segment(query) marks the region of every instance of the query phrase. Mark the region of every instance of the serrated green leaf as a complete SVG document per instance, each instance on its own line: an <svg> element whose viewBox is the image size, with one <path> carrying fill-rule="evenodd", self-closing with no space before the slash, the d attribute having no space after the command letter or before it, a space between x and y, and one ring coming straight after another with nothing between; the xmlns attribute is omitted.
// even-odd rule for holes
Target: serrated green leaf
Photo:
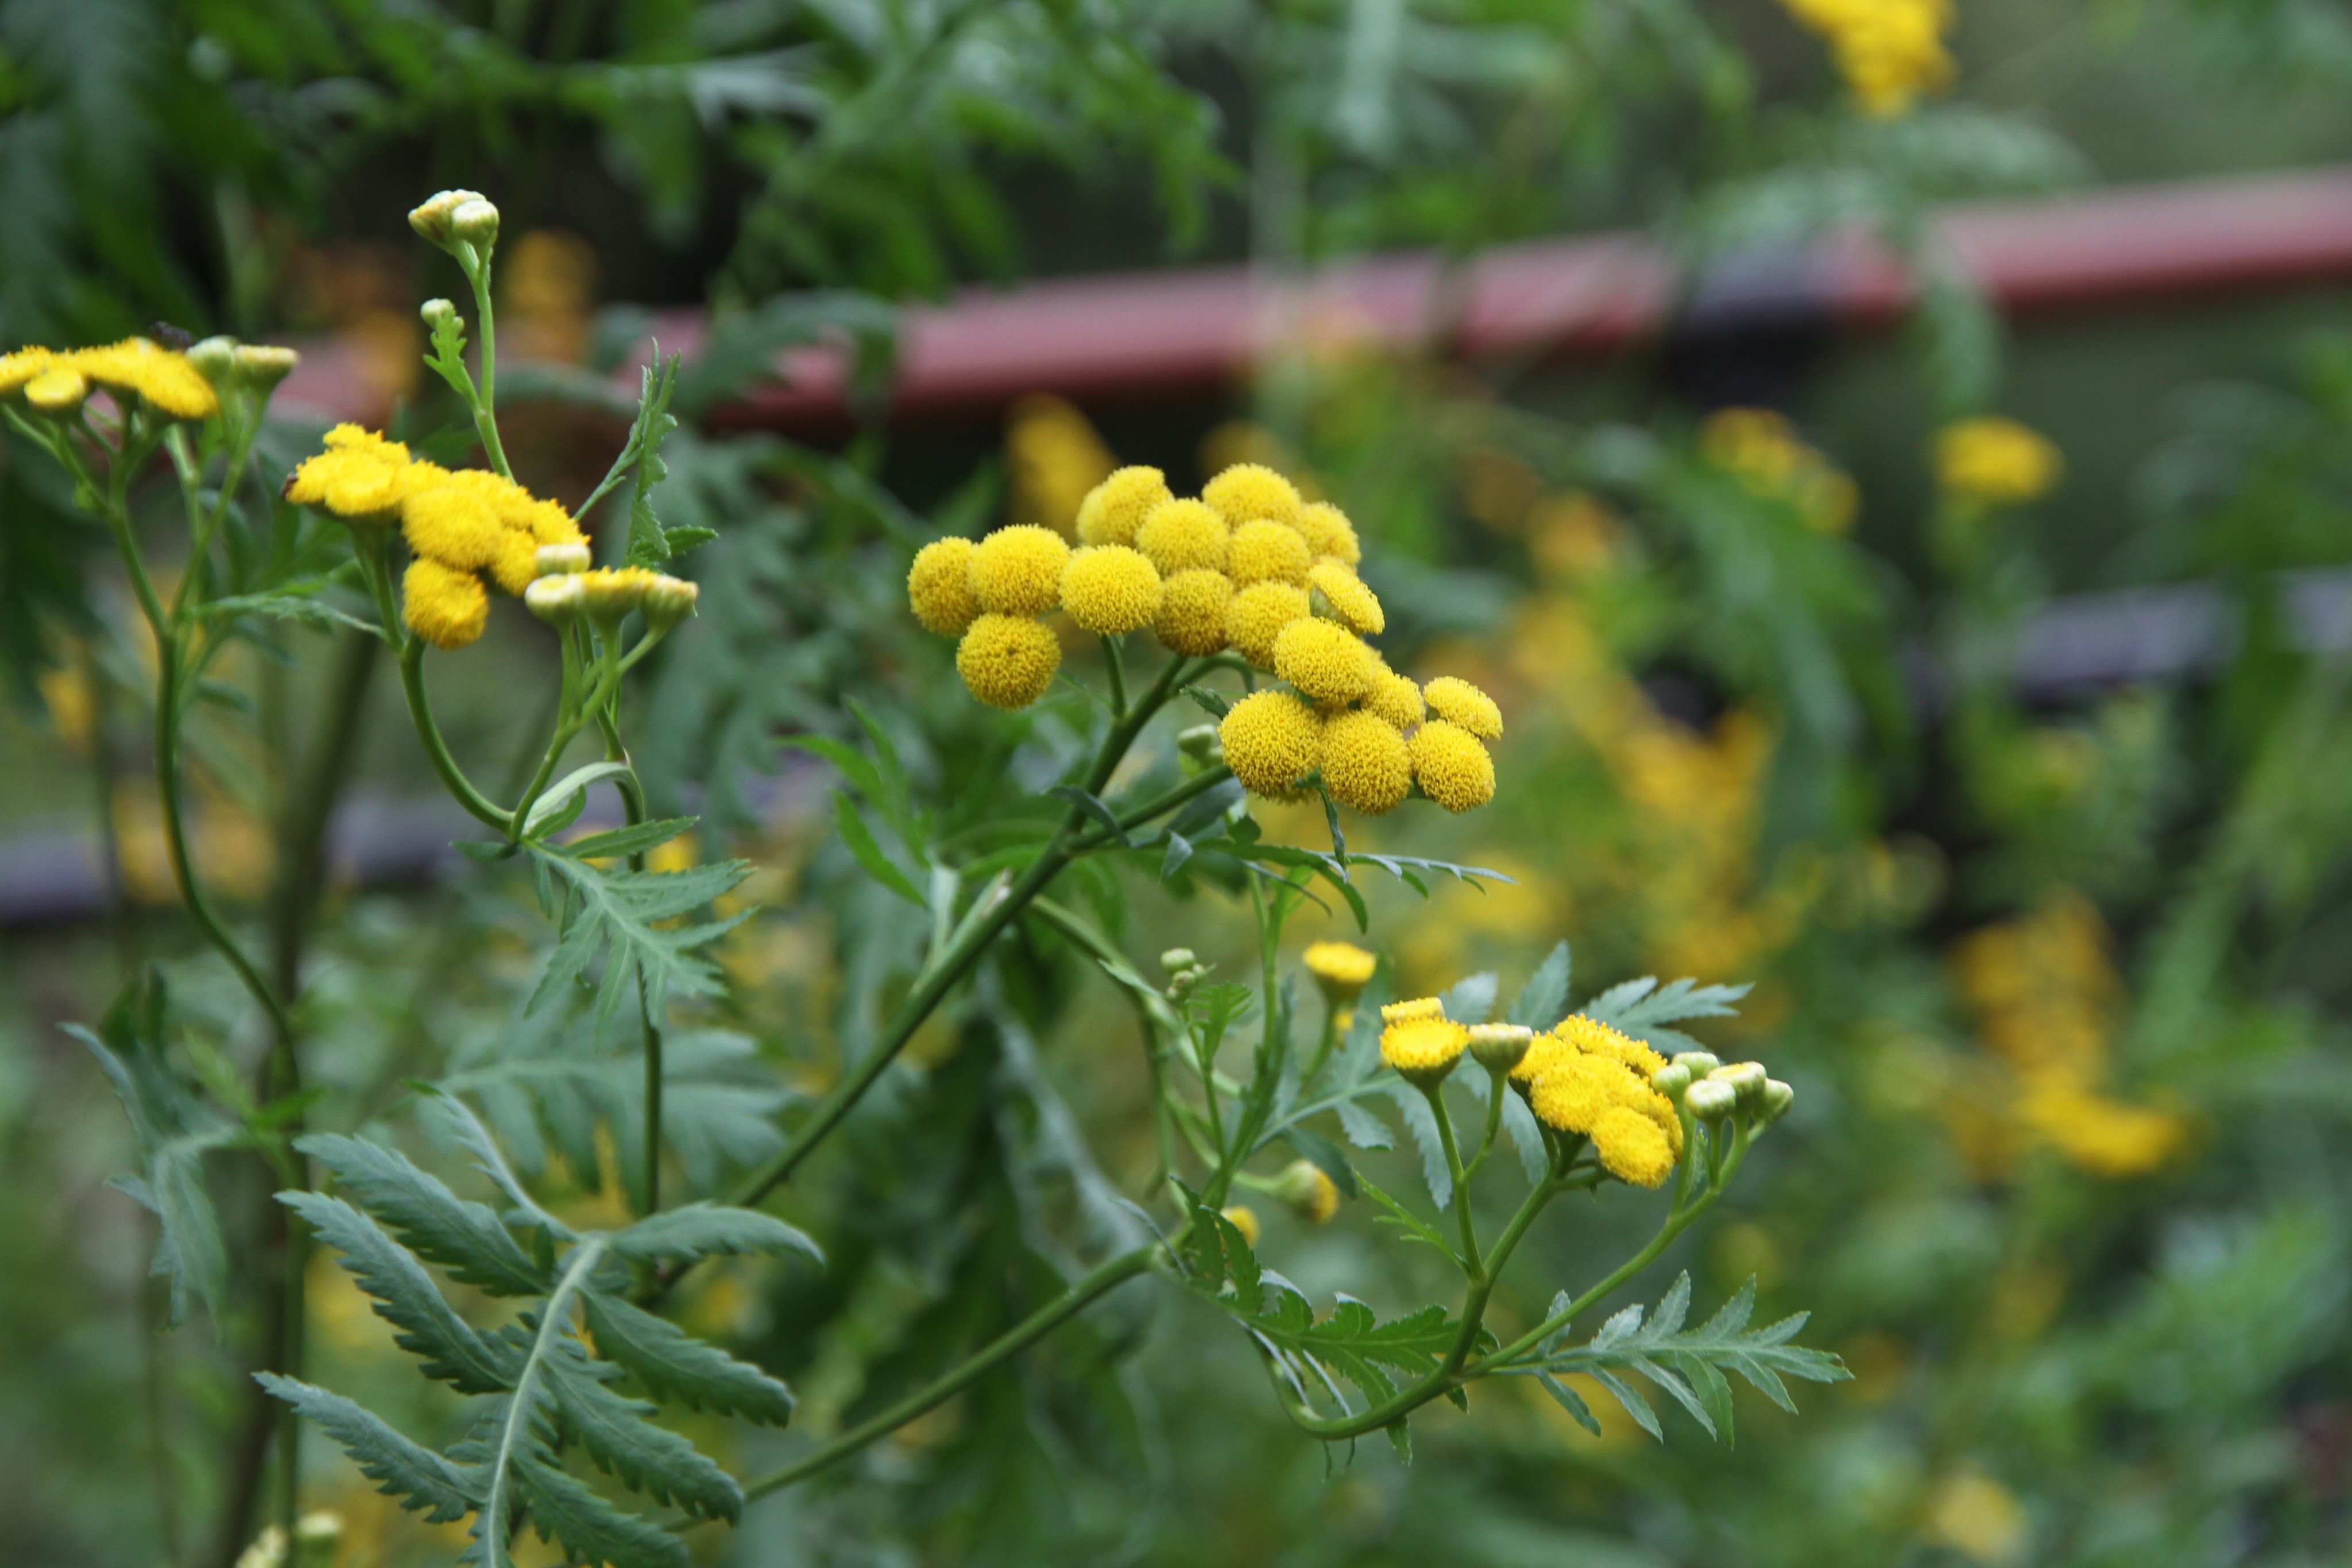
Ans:
<svg viewBox="0 0 2352 1568"><path fill-rule="evenodd" d="M577 1440L599 1467L618 1477L629 1488L701 1518L732 1521L740 1515L743 1496L733 1479L682 1437L652 1422L655 1406L614 1393L601 1382L596 1364L569 1343L545 1362L545 1385L562 1418L566 1439Z"/></svg>
<svg viewBox="0 0 2352 1568"><path fill-rule="evenodd" d="M748 861L728 860L671 872L637 872L597 866L571 851L531 841L528 845L535 862L560 878L576 898L571 925L553 950L525 1009L534 1012L581 973L599 950L606 951L608 969L633 965L645 988L647 1011L660 1018L670 994L706 995L718 990L717 967L698 952L748 916L748 910L722 920L681 927L666 925L701 908L740 883L751 870Z"/></svg>
<svg viewBox="0 0 2352 1568"><path fill-rule="evenodd" d="M298 1140L296 1148L320 1162L370 1215L381 1221L416 1256L446 1269L453 1279L502 1297L542 1295L553 1282L517 1244L490 1207L457 1197L446 1186L388 1146L339 1134L319 1134Z"/></svg>
<svg viewBox="0 0 2352 1568"><path fill-rule="evenodd" d="M353 1401L307 1383L264 1371L253 1375L263 1386L334 1439L383 1494L396 1498L404 1511L424 1511L426 1522L442 1523L459 1519L480 1506L479 1477L413 1441Z"/></svg>
<svg viewBox="0 0 2352 1568"><path fill-rule="evenodd" d="M1507 1010L1507 1021L1543 1031L1550 1030L1565 1017L1572 976L1572 957L1570 945L1565 939L1556 946Z"/></svg>
<svg viewBox="0 0 2352 1568"><path fill-rule="evenodd" d="M788 1386L771 1375L616 1296L591 1291L583 1297L587 1321L600 1355L635 1374L657 1397L679 1399L696 1409L708 1407L779 1427L787 1425L795 1404Z"/></svg>
<svg viewBox="0 0 2352 1568"><path fill-rule="evenodd" d="M621 1511L578 1479L562 1470L542 1450L535 1448L520 1455L513 1469L518 1492L541 1541L558 1541L572 1563L622 1568L685 1568L689 1559L683 1539L642 1517ZM495 1561L502 1564L508 1561L501 1547Z"/></svg>
<svg viewBox="0 0 2352 1568"><path fill-rule="evenodd" d="M416 1259L372 1219L342 1200L312 1192L284 1192L278 1197L313 1228L320 1239L343 1254L339 1262L374 1301L373 1311L399 1330L394 1343L419 1358L423 1373L467 1393L500 1393L514 1385L512 1356L500 1343L479 1335L447 1305Z"/></svg>
<svg viewBox="0 0 2352 1568"><path fill-rule="evenodd" d="M609 1237L611 1249L635 1262L652 1263L673 1260L688 1260L717 1254L762 1255L796 1250L821 1263L824 1252L803 1232L780 1219L756 1210L697 1202L655 1215Z"/></svg>

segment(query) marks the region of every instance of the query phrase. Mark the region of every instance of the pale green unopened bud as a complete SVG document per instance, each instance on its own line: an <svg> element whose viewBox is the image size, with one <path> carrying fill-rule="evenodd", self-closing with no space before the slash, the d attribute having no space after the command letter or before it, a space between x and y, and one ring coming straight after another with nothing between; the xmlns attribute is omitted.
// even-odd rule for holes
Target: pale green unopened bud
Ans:
<svg viewBox="0 0 2352 1568"><path fill-rule="evenodd" d="M420 317L429 333L438 333L446 322L462 330L463 323L453 302L444 297L427 300L420 308Z"/></svg>
<svg viewBox="0 0 2352 1568"><path fill-rule="evenodd" d="M1517 1066L1531 1045L1535 1030L1525 1025L1486 1023L1471 1026L1468 1031L1468 1051L1480 1065L1493 1072L1507 1072Z"/></svg>
<svg viewBox="0 0 2352 1568"><path fill-rule="evenodd" d="M535 568L537 576L541 578L583 573L591 569L592 558L589 548L583 541L539 546L535 553Z"/></svg>
<svg viewBox="0 0 2352 1568"><path fill-rule="evenodd" d="M566 572L541 576L527 586L524 595L525 605L534 615L551 625L561 627L572 624L583 612L587 604L583 576Z"/></svg>
<svg viewBox="0 0 2352 1568"><path fill-rule="evenodd" d="M285 379L299 363L299 356L296 350L282 346L239 344L235 349L232 372L235 379L245 385L266 392L275 387Z"/></svg>
<svg viewBox="0 0 2352 1568"><path fill-rule="evenodd" d="M499 209L486 199L478 197L457 206L450 214L449 230L453 237L471 244L480 250L486 251L495 244L499 233Z"/></svg>
<svg viewBox="0 0 2352 1568"><path fill-rule="evenodd" d="M1768 1125L1784 1116L1793 1103L1794 1091L1786 1082L1767 1078L1759 1098L1758 1113L1760 1123Z"/></svg>
<svg viewBox="0 0 2352 1568"><path fill-rule="evenodd" d="M1270 1192L1304 1218L1317 1225L1327 1223L1337 1214L1343 1196L1334 1179L1312 1162L1303 1158L1293 1161L1276 1179Z"/></svg>
<svg viewBox="0 0 2352 1568"><path fill-rule="evenodd" d="M1196 773L1223 763L1223 751L1219 727L1204 724L1189 727L1178 733L1177 741L1180 755L1189 770Z"/></svg>
<svg viewBox="0 0 2352 1568"><path fill-rule="evenodd" d="M1687 1068L1695 1080L1704 1078L1720 1065L1719 1059L1710 1052L1696 1051L1677 1053L1671 1059L1672 1064Z"/></svg>
<svg viewBox="0 0 2352 1568"><path fill-rule="evenodd" d="M185 358L207 381L218 386L227 380L234 371L236 344L235 339L225 336L215 336L197 341L185 351Z"/></svg>
<svg viewBox="0 0 2352 1568"><path fill-rule="evenodd" d="M656 635L665 634L694 612L699 593L698 584L665 574L657 574L645 587L641 606L650 630Z"/></svg>
<svg viewBox="0 0 2352 1568"><path fill-rule="evenodd" d="M604 569L583 574L574 579L583 584L583 604L591 622L600 632L608 633L615 630L631 612L638 608L651 573L639 569Z"/></svg>
<svg viewBox="0 0 2352 1568"><path fill-rule="evenodd" d="M295 1526L295 1537L298 1543L339 1540L344 1532L344 1521L339 1513L325 1510L314 1510L303 1515Z"/></svg>
<svg viewBox="0 0 2352 1568"><path fill-rule="evenodd" d="M1171 974L1193 967L1197 962L1196 955L1189 947L1175 947L1164 951L1160 956L1160 962L1163 968Z"/></svg>
<svg viewBox="0 0 2352 1568"><path fill-rule="evenodd" d="M1738 1105L1738 1098L1736 1089L1730 1084L1712 1077L1692 1083L1685 1094L1683 1103L1695 1117L1706 1121L1717 1121L1731 1114Z"/></svg>
<svg viewBox="0 0 2352 1568"><path fill-rule="evenodd" d="M449 248L452 239L452 216L458 209L471 203L485 202L478 193L459 189L440 192L410 212L409 221L415 232L431 243L445 249ZM495 222L495 208L491 214Z"/></svg>
<svg viewBox="0 0 2352 1568"><path fill-rule="evenodd" d="M1672 1100L1679 1100L1693 1082L1693 1076L1688 1067L1676 1062L1659 1069L1650 1075L1650 1084L1654 1090Z"/></svg>
<svg viewBox="0 0 2352 1568"><path fill-rule="evenodd" d="M1760 1062L1744 1061L1719 1067L1708 1075L1711 1081L1727 1083L1733 1088L1742 1104L1755 1104L1761 1093L1768 1076Z"/></svg>

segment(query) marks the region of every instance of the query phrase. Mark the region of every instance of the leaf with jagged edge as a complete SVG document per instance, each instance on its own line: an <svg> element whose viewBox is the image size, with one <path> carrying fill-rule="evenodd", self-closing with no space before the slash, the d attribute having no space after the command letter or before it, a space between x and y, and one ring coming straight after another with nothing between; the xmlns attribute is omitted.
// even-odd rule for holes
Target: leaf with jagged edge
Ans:
<svg viewBox="0 0 2352 1568"><path fill-rule="evenodd" d="M1507 1010L1507 1021L1544 1032L1559 1023L1566 1012L1573 970L1570 945L1565 940L1559 943L1539 967Z"/></svg>
<svg viewBox="0 0 2352 1568"><path fill-rule="evenodd" d="M653 1423L654 1406L614 1393L601 1380L611 1374L592 1361L577 1342L565 1339L544 1363L543 1377L567 1438L577 1440L594 1461L630 1488L700 1518L732 1521L740 1515L743 1499L736 1482L682 1436Z"/></svg>
<svg viewBox="0 0 2352 1568"><path fill-rule="evenodd" d="M533 1442L519 1457L516 1472L519 1491L541 1541L557 1540L572 1562L611 1565L614 1568L684 1568L688 1560L686 1543L677 1535L640 1516L623 1511L559 1466L541 1446ZM501 1546L497 1561L500 1566L510 1562Z"/></svg>
<svg viewBox="0 0 2352 1568"><path fill-rule="evenodd" d="M1731 1005L1750 993L1751 985L1712 985L1700 987L1691 978L1680 978L1661 988L1654 977L1646 977L1621 983L1589 999L1580 1010L1583 1015L1609 1024L1665 1053L1699 1048L1699 1042L1685 1032L1666 1026L1684 1019L1736 1016L1737 1009Z"/></svg>
<svg viewBox="0 0 2352 1568"><path fill-rule="evenodd" d="M1690 1277L1685 1272L1648 1316L1638 1303L1614 1313L1582 1346L1564 1347L1556 1334L1528 1364L1511 1369L1558 1377L1568 1373L1585 1372L1608 1390L1643 1429L1663 1439L1663 1429L1647 1401L1621 1375L1637 1375L1674 1398L1711 1435L1729 1443L1733 1433L1731 1389L1724 1373L1735 1373L1790 1414L1797 1408L1783 1378L1827 1383L1845 1380L1851 1375L1835 1354L1790 1343L1810 1317L1801 1312L1758 1330L1746 1327L1753 1310L1755 1282L1752 1277L1706 1323L1687 1331L1683 1328L1690 1297Z"/></svg>
<svg viewBox="0 0 2352 1568"><path fill-rule="evenodd" d="M396 1327L395 1344L419 1357L424 1374L468 1393L497 1393L511 1387L512 1355L498 1340L478 1333L449 1307L417 1259L369 1217L340 1199L311 1192L282 1192L278 1199L297 1212L329 1244L343 1254L339 1262L374 1302L373 1312Z"/></svg>
<svg viewBox="0 0 2352 1568"><path fill-rule="evenodd" d="M715 1254L760 1255L795 1249L822 1263L824 1254L814 1240L792 1225L761 1211L698 1202L654 1215L607 1238L614 1252L635 1262L652 1263L667 1260L690 1260Z"/></svg>
<svg viewBox="0 0 2352 1568"><path fill-rule="evenodd" d="M697 1409L707 1407L780 1427L789 1424L795 1399L784 1383L615 1295L593 1291L583 1296L588 1324L600 1356L632 1372L657 1398L676 1398Z"/></svg>
<svg viewBox="0 0 2352 1568"><path fill-rule="evenodd" d="M479 1476L411 1440L356 1402L312 1385L264 1371L255 1375L260 1385L333 1438L383 1494L397 1499L403 1510L425 1512L426 1523L445 1523L465 1516L480 1506Z"/></svg>
<svg viewBox="0 0 2352 1568"><path fill-rule="evenodd" d="M545 1270L522 1250L495 1212L486 1206L458 1197L445 1185L389 1146L340 1134L319 1134L298 1140L296 1148L318 1161L414 1254L447 1270L452 1279L501 1296L542 1296L553 1282Z"/></svg>
<svg viewBox="0 0 2352 1568"><path fill-rule="evenodd" d="M562 848L530 841L527 846L537 863L561 878L570 893L563 930L525 1008L534 1012L583 973L600 950L606 953L606 977L599 991L597 1009L600 1025L615 1011L626 976L634 969L643 979L647 1010L658 1019L669 994L709 995L719 986L716 967L698 951L748 917L748 909L721 919L684 926L665 924L700 909L740 883L751 872L750 862L732 859L671 872L639 872L598 866Z"/></svg>

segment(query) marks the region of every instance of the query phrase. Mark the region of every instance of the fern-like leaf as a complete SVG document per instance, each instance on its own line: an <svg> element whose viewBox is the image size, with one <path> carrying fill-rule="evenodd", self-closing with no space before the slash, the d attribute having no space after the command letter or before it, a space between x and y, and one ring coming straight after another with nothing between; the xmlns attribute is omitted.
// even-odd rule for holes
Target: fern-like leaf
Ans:
<svg viewBox="0 0 2352 1568"><path fill-rule="evenodd" d="M344 1448L367 1478L379 1483L379 1490L398 1500L404 1510L424 1511L428 1523L444 1523L461 1518L480 1507L480 1477L408 1438L352 1400L304 1382L262 1371L255 1376L272 1395L291 1406Z"/></svg>
<svg viewBox="0 0 2352 1568"><path fill-rule="evenodd" d="M279 1200L300 1215L325 1242L343 1254L340 1263L374 1301L374 1312L396 1327L395 1344L420 1357L423 1373L468 1394L497 1393L510 1387L514 1369L501 1343L478 1333L449 1307L415 1256L403 1247L375 1221L341 1199L311 1192L279 1193Z"/></svg>
<svg viewBox="0 0 2352 1568"><path fill-rule="evenodd" d="M314 1134L298 1141L297 1148L316 1160L417 1256L447 1270L451 1278L499 1296L544 1295L551 1282L544 1270L524 1252L490 1207L459 1197L436 1178L386 1145L338 1134Z"/></svg>
<svg viewBox="0 0 2352 1568"><path fill-rule="evenodd" d="M592 1291L583 1298L587 1322L600 1354L630 1371L658 1397L675 1397L696 1408L709 1407L780 1427L789 1423L794 1402L788 1386L761 1370L689 1335L673 1324L614 1295Z"/></svg>
<svg viewBox="0 0 2352 1568"><path fill-rule="evenodd" d="M691 1260L716 1254L758 1255L795 1249L821 1263L824 1255L814 1240L784 1221L755 1210L698 1202L655 1215L609 1238L614 1251L634 1262L653 1263L670 1260Z"/></svg>

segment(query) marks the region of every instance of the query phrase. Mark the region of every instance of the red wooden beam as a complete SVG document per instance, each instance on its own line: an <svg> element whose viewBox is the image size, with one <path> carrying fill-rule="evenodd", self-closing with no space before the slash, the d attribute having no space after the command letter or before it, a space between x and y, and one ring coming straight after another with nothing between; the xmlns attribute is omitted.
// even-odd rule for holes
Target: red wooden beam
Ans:
<svg viewBox="0 0 2352 1568"><path fill-rule="evenodd" d="M905 416L984 413L1028 392L1055 392L1081 401L1213 391L1238 380L1272 350L1323 338L1390 351L1427 343L1441 331L1470 359L1518 354L1570 357L1612 353L1656 335L1670 322L1684 288L1681 272L1663 248L1643 236L1616 234L1501 246L1476 258L1447 287L1432 255L1374 257L1291 278L1240 267L1210 267L1033 283L1010 290L970 290L946 304L905 310L891 411ZM2352 167L2294 173L2123 187L2027 201L1952 206L1936 219L1936 242L2005 312L2030 315L2352 279ZM1786 300L1854 327L1878 327L1906 314L1916 296L1908 270L1883 246L1857 238L1829 242L1789 271ZM730 422L794 429L837 424L846 417L847 366L840 354L815 348L785 355L782 382L753 392ZM316 345L279 396L340 417L369 417L350 356L336 344ZM692 352L703 336L699 312L675 312L656 326L663 346Z"/></svg>

